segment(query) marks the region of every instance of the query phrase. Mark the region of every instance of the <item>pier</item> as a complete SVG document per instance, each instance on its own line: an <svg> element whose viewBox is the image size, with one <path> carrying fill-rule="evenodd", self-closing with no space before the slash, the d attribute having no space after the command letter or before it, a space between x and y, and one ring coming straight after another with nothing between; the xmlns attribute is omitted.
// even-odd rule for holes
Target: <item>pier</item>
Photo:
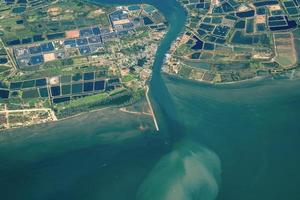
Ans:
<svg viewBox="0 0 300 200"><path fill-rule="evenodd" d="M151 115L152 115L153 120L156 130L159 131L158 123L157 122L154 111L153 110L150 99L148 95L149 91L149 86L146 86L146 91L145 93L146 99L148 103Z"/></svg>

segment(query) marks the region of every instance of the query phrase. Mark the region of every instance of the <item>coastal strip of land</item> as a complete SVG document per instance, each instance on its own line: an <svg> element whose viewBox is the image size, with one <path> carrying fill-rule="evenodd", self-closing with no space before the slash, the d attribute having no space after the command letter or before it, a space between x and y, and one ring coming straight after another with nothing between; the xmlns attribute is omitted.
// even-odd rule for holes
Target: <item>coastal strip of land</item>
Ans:
<svg viewBox="0 0 300 200"><path fill-rule="evenodd" d="M154 111L153 110L150 99L148 95L149 91L149 87L147 85L146 87L146 91L145 93L146 99L148 103L151 115L152 115L153 120L156 130L159 131L158 123L157 122Z"/></svg>
<svg viewBox="0 0 300 200"><path fill-rule="evenodd" d="M107 107L118 107L121 111L133 114L141 114L130 110L129 105L139 101L144 96L145 88L151 77L156 52L162 39L167 32L168 23L163 15L157 8L147 4L134 4L118 6L112 5L103 6L87 2L86 7L81 0L67 0L63 1L45 1L41 4L37 5L28 2L20 12L16 12L17 2L0 2L0 6L6 8L1 10L0 28L0 130L56 121ZM148 108L140 113L151 116L150 109ZM62 19L61 16L68 16Z"/></svg>

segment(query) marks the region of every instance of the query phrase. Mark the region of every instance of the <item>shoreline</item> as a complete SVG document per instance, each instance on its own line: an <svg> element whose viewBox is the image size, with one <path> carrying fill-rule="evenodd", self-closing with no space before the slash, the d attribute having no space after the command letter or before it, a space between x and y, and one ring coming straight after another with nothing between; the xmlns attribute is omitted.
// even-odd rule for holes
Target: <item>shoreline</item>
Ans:
<svg viewBox="0 0 300 200"><path fill-rule="evenodd" d="M166 61L163 63L162 68L162 72L170 76L173 76L182 79L190 81L194 81L198 83L201 83L209 85L229 85L239 83L237 84L241 83L257 81L270 78L276 80L278 75L279 76L286 76L287 73L291 73L293 74L295 70L300 72L300 68L298 64L299 59L300 58L296 57L296 61L293 65L286 68L278 69L283 71L277 71L277 69L273 69L275 70L269 73L271 74L261 76L257 75L251 78L247 78L242 80L232 81L217 82L211 81L202 80L203 75L201 79L192 79L181 77L177 73L173 73L168 70L167 67L168 66ZM183 33L179 34L178 38L172 42L172 44L170 50L166 53L171 57L181 58L180 57L173 54L176 50L178 46L176 46L176 45L185 32L192 32L193 34L193 30L189 25L189 20L186 20L184 27ZM181 0L176 0L182 7L187 14L187 19L189 19L192 15L192 9L189 9L187 5ZM296 39L294 34L292 38L293 51L297 56L297 50L296 46L297 44L295 41ZM199 69L197 68L189 65L185 65L189 68L194 69ZM200 68L201 71L202 69L204 74L210 70ZM292 78L287 76L287 79L298 78L300 78L300 76L298 77L292 77ZM191 59L187 61L193 61L193 59ZM201 59L197 60L201 62ZM167 70L163 69L166 67ZM190 4L194 4L192 3L190 2ZM278 33L273 33L276 34Z"/></svg>
<svg viewBox="0 0 300 200"><path fill-rule="evenodd" d="M97 112L105 110L111 108L115 108L111 106L109 107L108 107L92 110L85 112L79 113L75 115L69 116L64 118L58 119L60 118L56 118L56 120L51 121L47 122L43 122L29 125L17 127L14 127L0 130L0 134L1 134L6 131L15 130L21 128L28 128L30 127L45 124L43 125L55 123L78 117L85 114ZM53 112L55 112L51 109L49 109Z"/></svg>
<svg viewBox="0 0 300 200"><path fill-rule="evenodd" d="M148 103L149 108L152 116L155 127L157 132L159 132L159 129L158 124L156 119L155 114L152 107L150 99L148 95L149 91L149 86L146 86L146 92L145 90L146 99Z"/></svg>
<svg viewBox="0 0 300 200"><path fill-rule="evenodd" d="M275 80L280 80L273 76L256 76L252 78L242 80L226 82L212 82L200 80L190 79L183 78L179 76L176 74L170 73L163 71L162 71L165 75L170 77L177 78L181 80L191 81L191 82L208 85L209 86L221 86L232 85L236 85L244 83L253 83L259 81L270 79ZM291 78L286 75L287 74L282 73L280 74L278 74L278 76L282 76L286 78L288 80L295 80L300 78L300 77L294 76ZM293 70L295 70L294 68ZM300 71L300 68L299 69Z"/></svg>
<svg viewBox="0 0 300 200"><path fill-rule="evenodd" d="M2 129L0 131L4 131L12 129L23 128L33 126L35 125L46 124L69 119L85 114L99 111L111 108L119 108L122 106L110 106L102 108L89 110L75 114L75 115L68 116L61 118L57 117L57 115L56 115L53 107L46 107L42 109L36 109L14 110L8 112L15 113L13 112L38 111L46 111L48 112L51 119L49 117L49 121L45 122L41 121L36 121L36 123L32 122L27 124L23 121L19 124L16 124L15 127L10 127ZM154 7L160 14L162 12L154 5L156 4L142 3L109 3L102 3L97 1L91 0L79 0L79 2L84 2L82 3L89 4L99 6L103 5L106 6L106 5L111 6L120 6L127 5L125 6L134 5L150 5ZM158 131L159 129L157 123L151 104L150 99L146 93L147 97L147 100L151 113L142 113L146 115L152 116L155 126L156 130ZM171 26L167 25L166 29L167 30L163 32L163 38L162 36L163 39L168 32L169 32L170 27ZM167 22L164 15L162 13L163 20ZM2 113L7 113L6 109L5 111L0 111L0 115ZM158 41L158 46L160 46L162 41ZM148 89L149 91L149 85L145 85ZM157 57L153 56L155 60L155 58ZM153 69L153 65L152 68L150 69Z"/></svg>

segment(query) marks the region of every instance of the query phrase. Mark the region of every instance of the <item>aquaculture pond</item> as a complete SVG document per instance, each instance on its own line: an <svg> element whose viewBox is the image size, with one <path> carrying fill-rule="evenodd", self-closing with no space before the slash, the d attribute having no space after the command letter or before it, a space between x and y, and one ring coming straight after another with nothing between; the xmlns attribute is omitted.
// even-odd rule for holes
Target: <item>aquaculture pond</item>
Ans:
<svg viewBox="0 0 300 200"><path fill-rule="evenodd" d="M213 86L162 75L160 69L172 42L177 38L185 24L186 13L177 0L145 0L145 3L151 3L161 10L167 18L170 25L168 32L157 51L149 93L160 131L154 129L152 118L147 115L137 115L121 112L117 109L107 109L55 123L8 131L1 135L0 152L0 189L2 199L21 199L28 200L51 199L62 199L87 200L102 199L117 200L121 199L156 200L215 200L225 200L240 199L245 200L262 199L267 200L300 199L299 189L300 181L299 134L300 80L272 80L256 81L234 85ZM122 4L141 3L141 0L99 0L98 2ZM69 100L71 97L59 97L56 103ZM229 1L222 1L221 12L223 8Z"/></svg>

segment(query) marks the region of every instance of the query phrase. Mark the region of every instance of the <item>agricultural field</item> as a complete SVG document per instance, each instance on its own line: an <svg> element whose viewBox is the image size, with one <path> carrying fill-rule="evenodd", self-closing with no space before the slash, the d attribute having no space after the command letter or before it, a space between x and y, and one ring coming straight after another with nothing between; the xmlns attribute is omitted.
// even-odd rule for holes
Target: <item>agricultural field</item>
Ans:
<svg viewBox="0 0 300 200"><path fill-rule="evenodd" d="M177 75L184 78L213 83L234 82L254 78L263 74L269 76L273 76L298 67L299 63L299 50L294 43L298 40L298 31L300 2L288 0L271 1L261 0L247 1L225 0L218 1L198 0L180 0L182 4L186 9L188 13L188 19L185 30L175 43L174 42L164 65L163 70L167 73ZM204 74L202 77L196 74Z"/></svg>
<svg viewBox="0 0 300 200"><path fill-rule="evenodd" d="M293 67L296 63L297 62L297 58L296 51L294 45L294 38L292 34L290 33L276 33L278 34L274 34L274 42L276 54L275 59L275 61L285 68Z"/></svg>
<svg viewBox="0 0 300 200"><path fill-rule="evenodd" d="M1 129L18 127L58 120L92 110L106 107L127 105L137 101L142 97L148 81L151 77L151 68L154 61L154 54L160 42L166 31L167 23L163 15L153 6L143 4L117 7L109 6L99 6L77 0L55 1L48 0L32 1L24 1L7 0L1 1L0 18L0 101L1 107L0 111Z"/></svg>

